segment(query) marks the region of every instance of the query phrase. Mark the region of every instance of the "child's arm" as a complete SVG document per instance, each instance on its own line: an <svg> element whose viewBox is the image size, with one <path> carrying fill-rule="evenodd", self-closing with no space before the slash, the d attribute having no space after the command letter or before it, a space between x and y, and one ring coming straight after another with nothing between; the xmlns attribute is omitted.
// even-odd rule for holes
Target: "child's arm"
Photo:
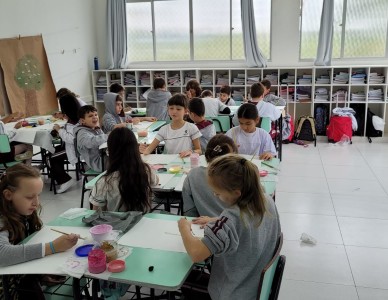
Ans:
<svg viewBox="0 0 388 300"><path fill-rule="evenodd" d="M200 262L204 260L210 256L211 252L203 242L192 234L191 229L191 223L185 218L181 218L178 222L179 231L180 231L185 248L187 252L190 256L193 262Z"/></svg>
<svg viewBox="0 0 388 300"><path fill-rule="evenodd" d="M180 152L179 155L181 158L189 156L193 153L198 153L200 155L202 154L201 145L200 147L200 142L199 138L197 138L193 140L192 141L194 149L195 150L191 150L191 149Z"/></svg>
<svg viewBox="0 0 388 300"><path fill-rule="evenodd" d="M193 219L192 223L195 224L200 225L201 228L204 228L205 225L210 222L215 221L219 218L217 217L213 217L213 218L206 216L200 216L200 217Z"/></svg>
<svg viewBox="0 0 388 300"><path fill-rule="evenodd" d="M157 121L157 118L153 117L139 117L140 121L146 121L153 122Z"/></svg>
<svg viewBox="0 0 388 300"><path fill-rule="evenodd" d="M107 135L103 133L96 135L90 133L85 130L79 130L77 134L77 139L78 145L80 148L84 148L91 149L98 148L99 146L107 141Z"/></svg>
<svg viewBox="0 0 388 300"><path fill-rule="evenodd" d="M160 141L159 140L155 138L151 144L147 146L146 144L139 144L139 150L141 154L147 155L153 152L155 149L160 143Z"/></svg>
<svg viewBox="0 0 388 300"><path fill-rule="evenodd" d="M75 245L77 244L78 238L81 236L71 233L73 234L63 235L61 236L50 243L46 243L45 246L45 256L61 252L63 252L71 248Z"/></svg>
<svg viewBox="0 0 388 300"><path fill-rule="evenodd" d="M270 135L265 131L263 130L262 129L260 139L261 137L263 147L263 151L260 153L259 154L259 159L265 160L269 160L273 158L277 154L275 146Z"/></svg>

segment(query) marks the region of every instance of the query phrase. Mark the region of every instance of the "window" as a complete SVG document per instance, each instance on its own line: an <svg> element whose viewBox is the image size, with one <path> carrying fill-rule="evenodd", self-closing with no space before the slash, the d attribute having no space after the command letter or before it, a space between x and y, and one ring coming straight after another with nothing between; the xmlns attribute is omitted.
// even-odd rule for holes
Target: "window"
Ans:
<svg viewBox="0 0 388 300"><path fill-rule="evenodd" d="M244 51L242 31L240 0L127 0L128 56L130 61L161 61L238 60L244 60ZM271 0L255 0L254 7L258 44L265 57L270 59L270 33L271 11Z"/></svg>
<svg viewBox="0 0 388 300"><path fill-rule="evenodd" d="M361 0L336 0L334 10L334 22L333 47L332 58L356 58L379 57L385 57L387 52L386 48L387 40L388 14L388 1L384 0L371 0L367 1ZM318 39L323 0L302 0L301 29L300 59L315 59L317 50Z"/></svg>

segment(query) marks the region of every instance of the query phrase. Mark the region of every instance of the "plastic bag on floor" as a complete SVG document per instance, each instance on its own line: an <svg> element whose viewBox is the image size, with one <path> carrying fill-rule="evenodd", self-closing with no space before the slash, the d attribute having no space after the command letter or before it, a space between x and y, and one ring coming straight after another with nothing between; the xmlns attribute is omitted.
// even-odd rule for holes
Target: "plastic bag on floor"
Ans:
<svg viewBox="0 0 388 300"><path fill-rule="evenodd" d="M351 144L351 142L350 138L346 135L345 134L341 137L340 141L339 141L336 143L334 144L341 146L347 145Z"/></svg>

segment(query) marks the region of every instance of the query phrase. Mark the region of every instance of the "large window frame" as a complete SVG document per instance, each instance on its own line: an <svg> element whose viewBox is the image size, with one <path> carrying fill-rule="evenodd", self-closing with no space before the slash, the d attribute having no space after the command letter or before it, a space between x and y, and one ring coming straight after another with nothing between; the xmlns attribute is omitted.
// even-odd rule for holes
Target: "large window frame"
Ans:
<svg viewBox="0 0 388 300"><path fill-rule="evenodd" d="M374 61L388 58L388 18L386 23L387 28L385 40L385 54L382 56L358 56L352 57L348 56L344 56L345 50L346 31L346 27L347 23L346 24L347 12L348 0L339 0L342 1L342 21L340 25L341 27L341 31L340 50L339 48L340 53L340 57L333 57L331 61L362 61L369 60ZM304 62L310 61L314 61L316 58L302 58L302 40L303 8L303 2L306 0L300 0L300 7L299 30L299 61ZM319 30L318 33L319 35Z"/></svg>
<svg viewBox="0 0 388 300"><path fill-rule="evenodd" d="M139 61L141 60L134 60L130 61L130 64L138 64L161 63L165 63L169 64L182 63L186 64L202 62L202 63L217 62L230 64L237 63L245 62L245 58L237 59L233 59L233 20L232 13L233 15L232 7L233 5L232 0L224 0L228 2L230 15L229 18L229 60L222 59L218 60L211 59L207 60L203 60L195 59L194 48L194 34L193 30L194 26L193 21L194 17L193 16L193 0L189 0L189 21L190 27L189 31L190 49L190 58L187 60L166 60L157 60L157 47L155 27L155 16L154 3L161 1L171 1L169 0L126 0L126 4L143 2L144 3L150 3L151 5L152 38L153 52L153 59L151 60ZM272 1L270 1L270 8L269 35L269 55L270 56L266 57L267 61L271 61L272 43L272 16L273 8Z"/></svg>

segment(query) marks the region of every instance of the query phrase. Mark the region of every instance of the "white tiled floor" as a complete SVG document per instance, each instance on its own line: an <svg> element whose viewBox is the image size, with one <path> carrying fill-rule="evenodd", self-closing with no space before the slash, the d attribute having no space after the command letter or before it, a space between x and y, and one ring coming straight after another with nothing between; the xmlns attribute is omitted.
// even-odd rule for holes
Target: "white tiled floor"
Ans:
<svg viewBox="0 0 388 300"><path fill-rule="evenodd" d="M279 300L308 300L312 299L323 300L329 299L338 300L388 300L388 144L376 143L357 143L342 147L320 142L316 148L311 145L306 148L293 144L283 146L283 160L277 188L276 202L281 219L282 229L285 239L282 252L287 259ZM41 198L43 206L42 217L46 223L68 208L79 206L81 181L77 187L64 194L55 196L45 188ZM315 246L303 244L298 240L303 231L311 235L319 241Z"/></svg>
<svg viewBox="0 0 388 300"><path fill-rule="evenodd" d="M297 145L285 145L276 199L285 240L282 253L288 257L279 299L283 300L322 299L377 300L388 299L388 144L378 143L361 143L340 147L324 143L318 143L317 148L310 145L307 149ZM319 242L314 246L305 245L298 240L303 231L311 235Z"/></svg>

